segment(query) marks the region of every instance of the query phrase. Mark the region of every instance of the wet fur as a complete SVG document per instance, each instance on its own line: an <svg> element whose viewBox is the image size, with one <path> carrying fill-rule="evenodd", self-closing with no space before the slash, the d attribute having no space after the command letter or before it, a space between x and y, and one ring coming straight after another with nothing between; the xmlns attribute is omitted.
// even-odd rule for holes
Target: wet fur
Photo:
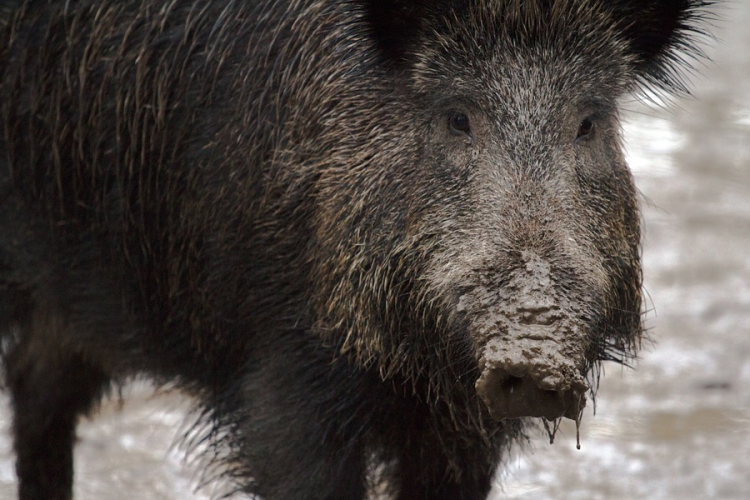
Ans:
<svg viewBox="0 0 750 500"><path fill-rule="evenodd" d="M458 296L479 283L452 281L435 271L452 262L459 276L462 246L485 233L487 219L463 212L472 174L416 164L426 115L413 114L413 105L454 69L457 73L498 43L533 48L544 35L589 57L601 46L619 57L613 64L598 61L598 71L617 75L606 94L615 97L644 83L680 91L672 54L698 29L705 2L581 1L582 10L573 12L566 1L345 2L323 0L278 2L0 1L0 121L0 322L6 382L12 396L21 499L70 499L74 424L113 386L139 373L182 388L202 401L207 437L221 462L219 470L238 490L272 499L363 498L372 461L380 461L398 499L485 499L505 450L524 436L522 421L493 422L473 391L478 369L474 342L467 333L472 318L454 313ZM588 186L604 201L577 213L579 220L611 218L611 226L574 227L597 253L615 257L599 267L597 296L590 299L585 320L593 333L589 362L632 356L640 330L640 283L638 213L629 173ZM520 261L494 254L496 267L514 270ZM621 212L608 214L609 198L625 199ZM547 140L542 126L524 143Z"/></svg>

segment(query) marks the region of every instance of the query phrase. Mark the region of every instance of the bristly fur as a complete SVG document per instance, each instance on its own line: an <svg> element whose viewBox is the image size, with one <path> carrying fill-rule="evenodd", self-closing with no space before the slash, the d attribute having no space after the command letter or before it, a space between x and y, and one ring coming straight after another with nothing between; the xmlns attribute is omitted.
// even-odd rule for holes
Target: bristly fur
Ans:
<svg viewBox="0 0 750 500"><path fill-rule="evenodd" d="M719 2L712 0L671 0L656 2L645 0L616 0L611 3L613 17L621 20L618 25L630 43L631 49L635 55L641 89L645 93L658 95L664 91L675 94L689 93L689 89L683 79L685 74L692 70L692 62L705 57L700 43L711 38L709 29L716 18L711 9Z"/></svg>
<svg viewBox="0 0 750 500"><path fill-rule="evenodd" d="M112 385L141 374L193 394L201 403L190 437L216 465L206 473L230 481L229 489L272 499L364 498L374 462L396 499L477 500L487 497L495 470L514 443L523 442L529 422L521 418L493 419L476 389L487 344L533 318L527 303L547 301L560 317L558 337L576 339L560 357L595 382L601 361L627 362L635 356L641 334L640 228L635 190L621 151L617 98L644 87L657 92L683 92L684 54L700 56L695 40L706 34L712 2L639 0L292 0L286 1L0 0L0 332L5 375L16 415L13 426L22 498L70 498L74 425ZM458 111L472 123L471 135L449 125ZM594 120L594 132L580 133L582 119Z"/></svg>
<svg viewBox="0 0 750 500"><path fill-rule="evenodd" d="M503 17L523 29L551 21L556 24L566 20L578 26L586 26L586 22L608 23L611 34L629 45L641 90L648 94L657 95L662 92L682 94L690 91L682 78L691 67L691 61L703 59L701 41L711 38L710 27L716 19L713 10L716 0L614 0L610 1L594 0L572 2L568 0L496 0L480 2L465 0L443 0L435 2L390 0L382 1L368 1L371 25L383 50L390 59L406 60L427 24L436 18L479 6L496 18ZM507 30L503 33L488 33L489 37L512 33Z"/></svg>

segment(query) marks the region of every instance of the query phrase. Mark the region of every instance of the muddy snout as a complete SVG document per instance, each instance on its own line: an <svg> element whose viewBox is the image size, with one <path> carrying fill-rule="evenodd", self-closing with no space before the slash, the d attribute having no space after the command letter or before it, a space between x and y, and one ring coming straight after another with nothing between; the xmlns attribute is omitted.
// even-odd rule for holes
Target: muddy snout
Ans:
<svg viewBox="0 0 750 500"><path fill-rule="evenodd" d="M476 383L477 392L487 406L493 418L498 419L525 417L543 417L549 420L564 417L577 420L586 402L585 395L589 388L581 374L584 359L585 347L575 328L555 322L549 324L527 323L522 321L509 328L503 333L489 338L480 357L480 376Z"/></svg>

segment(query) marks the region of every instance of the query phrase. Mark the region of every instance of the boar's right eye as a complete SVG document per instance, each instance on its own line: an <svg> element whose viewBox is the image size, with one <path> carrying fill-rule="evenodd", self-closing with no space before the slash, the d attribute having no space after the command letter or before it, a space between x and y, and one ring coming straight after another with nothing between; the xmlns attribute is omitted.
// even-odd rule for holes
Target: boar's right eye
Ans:
<svg viewBox="0 0 750 500"><path fill-rule="evenodd" d="M473 143L473 139L471 132L470 120L466 114L459 112L453 112L449 119L449 128L452 134L465 137L467 144Z"/></svg>
<svg viewBox="0 0 750 500"><path fill-rule="evenodd" d="M578 130L577 135L574 142L577 142L582 139L589 137L593 130L594 124L590 118L584 118L580 124Z"/></svg>

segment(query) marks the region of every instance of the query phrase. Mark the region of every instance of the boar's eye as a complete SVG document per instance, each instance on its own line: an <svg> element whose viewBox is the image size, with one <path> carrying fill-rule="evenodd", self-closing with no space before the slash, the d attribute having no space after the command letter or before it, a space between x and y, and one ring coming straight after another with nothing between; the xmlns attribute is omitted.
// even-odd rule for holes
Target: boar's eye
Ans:
<svg viewBox="0 0 750 500"><path fill-rule="evenodd" d="M451 115L449 124L453 132L459 134L466 133L470 132L470 127L469 118L464 114L459 112L455 112Z"/></svg>
<svg viewBox="0 0 750 500"><path fill-rule="evenodd" d="M449 122L449 127L452 134L460 136L466 137L469 144L473 142L470 123L468 116L460 112L453 112L450 117Z"/></svg>
<svg viewBox="0 0 750 500"><path fill-rule="evenodd" d="M582 139L589 137L592 132L594 127L594 123L588 118L584 118L580 124L575 141L576 142Z"/></svg>

